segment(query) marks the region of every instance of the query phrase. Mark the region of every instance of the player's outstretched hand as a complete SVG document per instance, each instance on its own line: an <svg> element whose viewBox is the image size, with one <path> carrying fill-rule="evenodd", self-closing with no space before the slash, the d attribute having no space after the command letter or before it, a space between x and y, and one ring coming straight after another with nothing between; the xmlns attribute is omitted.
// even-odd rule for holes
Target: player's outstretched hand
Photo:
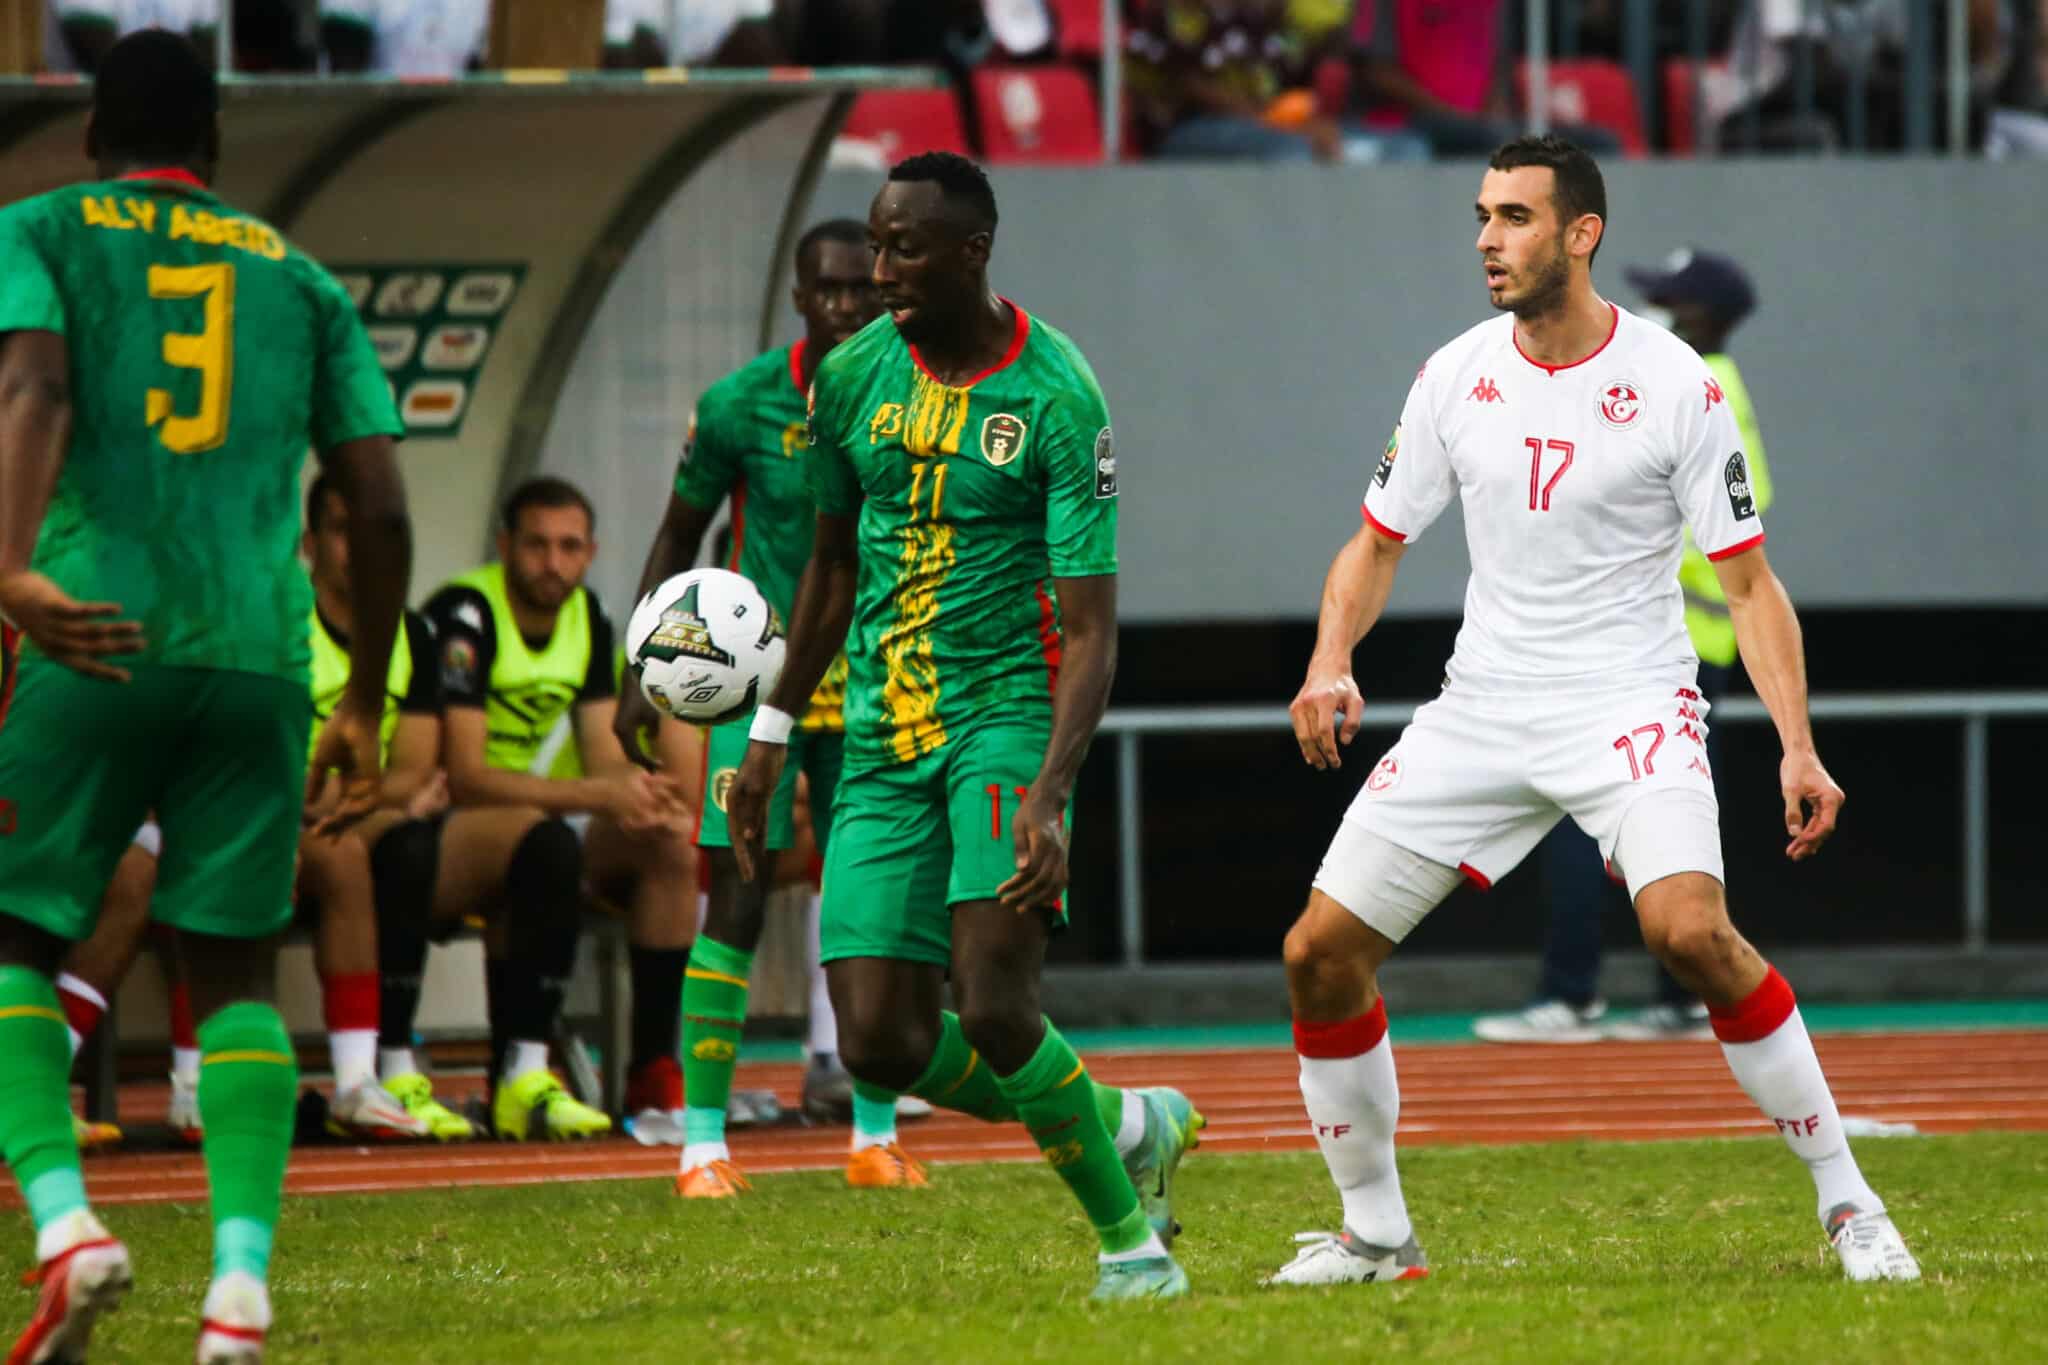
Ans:
<svg viewBox="0 0 2048 1365"><path fill-rule="evenodd" d="M104 661L108 658L138 653L146 647L140 621L119 620L120 606L110 602L78 603L45 575L28 569L0 577L0 613L13 622L49 658L86 676L124 683L131 679L129 671Z"/></svg>
<svg viewBox="0 0 2048 1365"><path fill-rule="evenodd" d="M344 697L319 731L309 765L304 797L309 810L325 805L325 811L313 826L315 835L331 835L363 818L377 808L381 794L381 769L380 716L359 711ZM331 773L334 777L339 796L324 791Z"/></svg>
<svg viewBox="0 0 2048 1365"><path fill-rule="evenodd" d="M615 780L607 810L627 834L640 835L678 826L687 818L688 806L686 793L675 779L666 775L633 769Z"/></svg>
<svg viewBox="0 0 2048 1365"><path fill-rule="evenodd" d="M1823 767L1814 752L1786 753L1781 763L1781 788L1784 800L1786 829L1791 839L1785 853L1792 861L1800 861L1815 855L1834 831L1845 794Z"/></svg>
<svg viewBox="0 0 2048 1365"><path fill-rule="evenodd" d="M1017 911L1055 905L1068 882L1067 842L1062 805L1040 796L1034 790L1025 797L1012 821L1016 873L998 889L1000 903Z"/></svg>
<svg viewBox="0 0 2048 1365"><path fill-rule="evenodd" d="M1349 671L1324 671L1313 666L1290 708L1293 731L1305 761L1319 770L1341 768L1340 745L1349 745L1361 725L1363 698Z"/></svg>
<svg viewBox="0 0 2048 1365"><path fill-rule="evenodd" d="M641 767L652 771L656 765L655 760L641 744L643 730L650 743L658 729L661 714L648 699L640 686L635 671L629 666L622 680L620 693L615 708L613 731L627 758Z"/></svg>
<svg viewBox="0 0 2048 1365"><path fill-rule="evenodd" d="M750 742L745 756L726 793L725 811L730 841L742 878L751 883L765 867L765 824L770 797L779 782L787 757L787 746L756 740Z"/></svg>

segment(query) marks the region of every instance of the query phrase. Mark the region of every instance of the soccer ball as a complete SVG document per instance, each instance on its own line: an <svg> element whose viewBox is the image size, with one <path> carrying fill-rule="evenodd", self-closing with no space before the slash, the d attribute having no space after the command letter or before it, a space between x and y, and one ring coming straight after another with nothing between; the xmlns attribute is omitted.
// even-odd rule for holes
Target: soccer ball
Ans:
<svg viewBox="0 0 2048 1365"><path fill-rule="evenodd" d="M641 599L629 619L626 638L627 657L638 669L643 693L662 713L698 724L716 725L732 721L752 710L773 688L783 667L786 646L784 622L749 578L719 568L700 568L672 577Z"/></svg>

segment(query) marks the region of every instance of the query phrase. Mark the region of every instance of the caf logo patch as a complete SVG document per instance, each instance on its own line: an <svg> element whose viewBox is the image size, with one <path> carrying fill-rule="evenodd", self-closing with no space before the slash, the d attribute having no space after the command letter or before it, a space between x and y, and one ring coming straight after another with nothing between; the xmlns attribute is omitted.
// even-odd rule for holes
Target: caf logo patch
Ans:
<svg viewBox="0 0 2048 1365"><path fill-rule="evenodd" d="M981 427L980 450L991 466L1002 467L1015 460L1020 453L1027 427L1022 420L1008 413L998 413L987 417Z"/></svg>
<svg viewBox="0 0 2048 1365"><path fill-rule="evenodd" d="M1398 422L1389 439L1373 476L1374 483L1383 488L1387 486L1397 458L1401 434L1401 428Z"/></svg>
<svg viewBox="0 0 2048 1365"><path fill-rule="evenodd" d="M1756 515L1756 509L1743 452L1737 451L1729 457L1724 467L1724 479L1733 517L1737 520L1753 519Z"/></svg>
<svg viewBox="0 0 2048 1365"><path fill-rule="evenodd" d="M1094 446L1095 478L1095 498L1108 499L1117 496L1116 463L1112 430L1106 426L1098 434Z"/></svg>

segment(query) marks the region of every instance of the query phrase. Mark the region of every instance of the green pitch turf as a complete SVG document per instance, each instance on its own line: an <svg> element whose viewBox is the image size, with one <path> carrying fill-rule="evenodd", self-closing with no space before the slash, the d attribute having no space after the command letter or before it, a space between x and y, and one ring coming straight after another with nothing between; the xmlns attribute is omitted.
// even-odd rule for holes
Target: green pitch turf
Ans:
<svg viewBox="0 0 2048 1365"><path fill-rule="evenodd" d="M1193 1156L1183 1174L1181 1251L1196 1297L1174 1304L1089 1308L1093 1247L1075 1208L1040 1166L943 1167L928 1192L853 1192L829 1174L762 1176L744 1201L681 1204L661 1181L291 1200L279 1235L272 1363L553 1362L965 1361L993 1365L1014 1361L1436 1361L1983 1362L2048 1360L2048 1134L1866 1140L1858 1150L1928 1275L1920 1285L1850 1286L1819 1236L1806 1173L1774 1140L1416 1149L1403 1154L1406 1182L1436 1274L1415 1285L1276 1292L1255 1282L1291 1254L1294 1231L1331 1227L1337 1205L1314 1155ZM137 1258L138 1292L100 1329L95 1362L184 1359L205 1280L208 1222L197 1207L158 1206L109 1211ZM7 1331L27 1315L30 1290L18 1290ZM15 1216L17 1256L28 1255L26 1218Z"/></svg>

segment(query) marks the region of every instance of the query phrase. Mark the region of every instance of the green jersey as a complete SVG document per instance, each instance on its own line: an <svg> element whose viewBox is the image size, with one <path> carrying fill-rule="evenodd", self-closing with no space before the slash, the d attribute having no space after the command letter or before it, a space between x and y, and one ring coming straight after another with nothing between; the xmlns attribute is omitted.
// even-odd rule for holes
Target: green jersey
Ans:
<svg viewBox="0 0 2048 1365"><path fill-rule="evenodd" d="M1116 573L1116 460L1106 407L1090 366L1068 337L1015 307L1016 332L1003 362L960 388L939 383L885 315L833 351L815 373L808 481L816 508L831 515L858 515L859 564L845 709L849 769L910 761L946 746L952 730L991 713L1049 718L1060 655L1060 624L1050 579Z"/></svg>
<svg viewBox="0 0 2048 1365"><path fill-rule="evenodd" d="M815 514L804 473L807 409L802 374L804 339L788 347L768 352L717 382L705 392L694 413L673 488L676 496L696 507L712 510L730 496L733 545L727 567L750 579L787 621L793 612L797 586L814 540ZM840 730L846 667L843 656L835 660L813 697L800 724L807 730Z"/></svg>
<svg viewBox="0 0 2048 1365"><path fill-rule="evenodd" d="M68 452L38 540L32 565L80 601L114 601L142 624L149 647L139 659L163 665L239 670L306 682L311 591L299 559L299 475L309 444L324 451L349 440L403 432L390 389L347 294L324 269L288 245L275 229L224 204L179 171L66 187L0 210L0 331L49 330L66 336L70 358L74 419Z"/></svg>

